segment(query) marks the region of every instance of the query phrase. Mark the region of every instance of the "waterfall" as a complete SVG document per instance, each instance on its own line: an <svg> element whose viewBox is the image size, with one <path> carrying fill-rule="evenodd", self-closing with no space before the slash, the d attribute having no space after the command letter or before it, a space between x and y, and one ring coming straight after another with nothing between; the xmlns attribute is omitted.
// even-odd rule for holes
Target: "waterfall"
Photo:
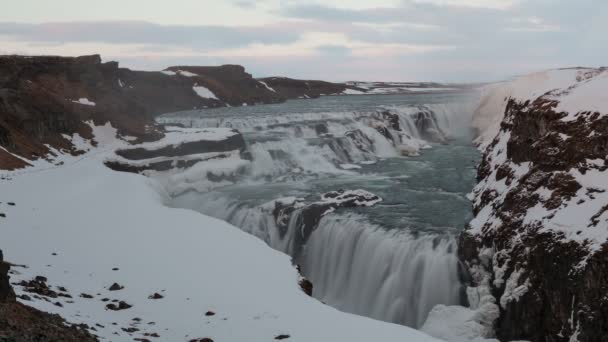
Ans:
<svg viewBox="0 0 608 342"><path fill-rule="evenodd" d="M192 192L176 198L174 205L178 207L187 207L224 220L265 241L271 247L294 257L294 263L300 265L303 275L313 283L313 296L323 302L343 311L413 327L420 327L433 307L438 304L452 305L461 304L460 297L462 288L458 276L458 259L456 253L456 242L454 236L433 234L416 236L397 228L388 230L368 222L363 216L356 214L330 214L321 218L318 226L308 238L302 236L298 211L291 215L285 234L281 234L272 215L273 202L253 207L217 192L200 195Z"/></svg>
<svg viewBox="0 0 608 342"><path fill-rule="evenodd" d="M410 106L384 106L372 111L253 114L242 113L238 116L186 115L160 118L162 123L199 127L231 127L239 130L245 138L251 162L232 187L226 187L201 193L189 191L173 199L172 206L191 209L226 221L261 239L273 248L292 256L294 264L301 265L301 271L313 284L313 296L323 302L343 311L419 328L435 304L460 304L461 285L459 281L455 239L452 233L430 232L413 233L409 226L387 226L373 223L361 212L344 208L320 217L314 230L303 230L300 208L291 212L285 225L279 224L273 210L280 196L301 196L315 201L309 181L339 177L360 177L363 187L367 178L351 170L378 162L385 158L416 155L433 143L447 143L452 137L467 135L470 110L466 106L433 104Z"/></svg>
<svg viewBox="0 0 608 342"><path fill-rule="evenodd" d="M314 285L313 295L320 300L344 311L414 327L420 327L433 307L438 304L460 304L459 297L461 289L458 279L458 260L456 254L456 243L453 237L430 235L416 237L399 230L387 231L369 223L360 215L349 214L345 215L331 215L324 217L318 227L311 235L300 262L304 274Z"/></svg>

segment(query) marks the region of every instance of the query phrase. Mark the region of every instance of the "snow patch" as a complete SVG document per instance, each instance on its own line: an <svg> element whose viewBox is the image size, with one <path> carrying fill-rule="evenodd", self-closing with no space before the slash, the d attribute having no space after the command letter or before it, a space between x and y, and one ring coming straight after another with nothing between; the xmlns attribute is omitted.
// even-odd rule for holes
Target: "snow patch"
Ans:
<svg viewBox="0 0 608 342"><path fill-rule="evenodd" d="M268 90L272 92L276 92L275 93L277 92L271 87L267 85L268 84L262 81L257 81L261 84Z"/></svg>
<svg viewBox="0 0 608 342"><path fill-rule="evenodd" d="M193 89L197 95L203 98L208 99L212 99L219 100L213 92L207 88L203 86L196 85L192 87L194 88Z"/></svg>
<svg viewBox="0 0 608 342"><path fill-rule="evenodd" d="M72 100L73 103L76 103L88 106L96 106L96 103L86 98L80 98L77 100Z"/></svg>

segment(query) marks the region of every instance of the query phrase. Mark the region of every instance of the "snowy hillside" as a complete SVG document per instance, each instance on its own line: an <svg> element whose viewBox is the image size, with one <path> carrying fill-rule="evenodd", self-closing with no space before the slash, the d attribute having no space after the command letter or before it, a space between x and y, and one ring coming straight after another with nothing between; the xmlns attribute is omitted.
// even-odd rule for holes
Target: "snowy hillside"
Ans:
<svg viewBox="0 0 608 342"><path fill-rule="evenodd" d="M102 164L107 158L116 158L113 150L126 147L126 143L114 138L115 131L109 126L94 129L99 145L81 157L61 156L62 166L44 163L16 172L4 172L0 181L0 223L5 259L24 267L13 267L12 282L21 301L42 310L60 314L70 322L87 324L93 333L107 341L131 341L136 338L163 341L185 341L208 337L216 341L271 341L277 339L295 341L437 341L425 334L403 326L390 324L340 312L306 295L298 286L299 275L287 256L270 248L260 240L226 223L189 210L168 208L164 204L166 195L159 182L141 175L111 171ZM224 129L207 132L213 138L231 135ZM173 145L175 136L169 133L166 143ZM37 276L44 276L39 281L29 282Z"/></svg>

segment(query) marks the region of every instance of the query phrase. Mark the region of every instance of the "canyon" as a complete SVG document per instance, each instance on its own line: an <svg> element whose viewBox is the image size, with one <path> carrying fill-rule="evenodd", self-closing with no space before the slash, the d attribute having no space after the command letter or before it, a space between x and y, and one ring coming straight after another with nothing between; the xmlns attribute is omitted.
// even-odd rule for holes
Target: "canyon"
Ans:
<svg viewBox="0 0 608 342"><path fill-rule="evenodd" d="M28 268L13 267L11 278L26 282L42 274L53 284L61 283L73 293L90 294L94 299L79 297L58 306L42 299L29 302L40 310L59 313L74 324L103 325L95 330L66 329L65 337L80 333L129 340L160 333L164 338L204 338L196 327L201 305L222 313L226 321L207 319L208 330L219 340L253 337L291 336L305 340L436 340L405 326L415 327L434 337L450 341L600 341L607 335L606 266L608 207L608 107L602 92L607 88L608 69L562 69L522 76L510 81L484 86L464 104L454 103L461 93L422 94L404 99L378 94L369 106L365 97L321 95L364 93L372 88L363 83L341 84L274 77L254 80L241 66L202 67L174 66L159 72L140 72L119 68L115 62L102 63L100 57L0 57L0 115L1 223L6 229L5 258ZM133 306L112 316L104 305L91 305L114 280L127 284L113 300ZM1 298L20 307L28 300L15 301L4 267L0 276ZM137 296L158 293L170 312L162 315L154 302ZM168 275L162 279L141 265L162 265ZM347 312L405 325L395 325L338 312L320 301ZM402 225L405 216L411 234L400 234L387 228ZM201 284L209 293L194 292L189 283ZM183 323L170 319L177 312L186 312ZM15 248L31 242L40 252ZM12 283L20 297L28 288ZM131 316L156 323L145 327ZM111 246L114 256L108 256L104 246ZM475 148L468 127L474 127ZM36 199L27 195L36 188Z"/></svg>

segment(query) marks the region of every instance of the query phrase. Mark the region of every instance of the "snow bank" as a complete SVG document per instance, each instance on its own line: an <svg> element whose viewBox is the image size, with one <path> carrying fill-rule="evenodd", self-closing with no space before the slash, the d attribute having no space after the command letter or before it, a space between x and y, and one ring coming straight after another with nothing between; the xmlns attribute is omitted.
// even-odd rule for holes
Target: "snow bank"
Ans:
<svg viewBox="0 0 608 342"><path fill-rule="evenodd" d="M267 85L268 84L262 81L257 81L261 84L268 90L276 93L276 91L271 87Z"/></svg>
<svg viewBox="0 0 608 342"><path fill-rule="evenodd" d="M192 87L194 88L193 89L197 95L203 98L208 99L212 99L219 100L213 92L207 88L203 86L196 85Z"/></svg>
<svg viewBox="0 0 608 342"><path fill-rule="evenodd" d="M604 114L608 113L608 98L605 94L608 84L608 69L595 69L575 68L544 71L518 77L513 80L501 83L492 84L482 88L481 102L473 117L473 125L480 134L477 140L483 149L497 135L509 98L523 102L527 100L533 101L540 97L556 100L560 102L555 111L569 114L564 120L573 120L580 111L598 111Z"/></svg>
<svg viewBox="0 0 608 342"><path fill-rule="evenodd" d="M149 150L153 150L169 146L175 146L190 142L201 141L220 141L225 140L235 135L240 134L236 130L229 128L208 128L204 129L196 128L185 128L174 126L170 126L166 128L165 137L157 141L133 146L131 147L140 147Z"/></svg>
<svg viewBox="0 0 608 342"><path fill-rule="evenodd" d="M51 170L31 168L0 181L0 211L7 216L0 219L4 255L10 261L27 267L14 267L13 282L30 279L39 275L47 277L52 289L64 286L73 298L35 299L26 303L42 310L59 314L74 323L85 323L97 329L94 333L110 341L131 341L135 338L145 338L144 334L158 333L162 341L178 341L209 337L217 341L271 341L280 334L289 335L289 341L438 341L422 333L403 326L385 323L340 312L313 299L302 292L298 286L299 275L287 256L270 248L260 240L226 223L189 210L169 208L163 205L166 198L159 183L141 175L111 171L103 166L103 161L126 143L116 140L111 144ZM121 300L131 305L128 309L117 311L105 309L112 300ZM121 290L109 292L109 286L115 282L125 287ZM156 293L163 297L158 299L148 298ZM23 295L23 289L17 285L16 292ZM15 202L16 206L7 206L6 202Z"/></svg>
<svg viewBox="0 0 608 342"><path fill-rule="evenodd" d="M76 103L88 106L96 106L96 103L86 98L80 98L77 100L72 100L73 103Z"/></svg>
<svg viewBox="0 0 608 342"><path fill-rule="evenodd" d="M356 89L352 89L348 88L350 89L345 89L342 93L342 94L347 95L362 95L367 94L363 91L355 90Z"/></svg>

